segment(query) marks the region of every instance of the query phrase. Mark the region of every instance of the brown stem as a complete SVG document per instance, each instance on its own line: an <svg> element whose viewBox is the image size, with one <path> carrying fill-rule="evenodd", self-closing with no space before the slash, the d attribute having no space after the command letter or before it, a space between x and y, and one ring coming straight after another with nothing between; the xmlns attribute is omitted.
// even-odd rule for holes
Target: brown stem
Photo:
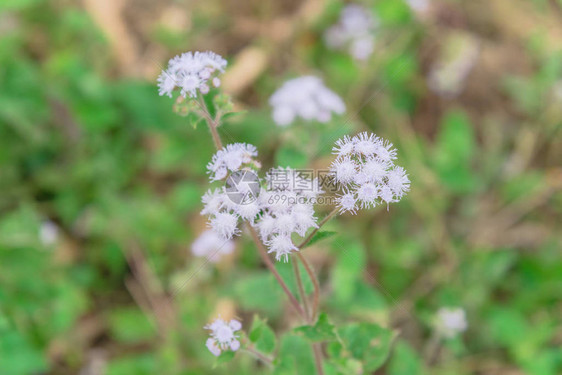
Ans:
<svg viewBox="0 0 562 375"><path fill-rule="evenodd" d="M310 324L312 324L313 317L311 313L306 294L304 288L298 263L293 257L291 261L300 296L306 314Z"/></svg>
<svg viewBox="0 0 562 375"><path fill-rule="evenodd" d="M211 132L212 137L216 147L219 150L223 148L223 146L220 137L216 128L216 125L212 125L212 124L213 123L208 121L209 128Z"/></svg>
<svg viewBox="0 0 562 375"><path fill-rule="evenodd" d="M306 271L310 278L313 284L314 288L313 304L312 313L310 318L313 322L316 317L318 310L320 294L320 287L319 282L313 270L311 265L301 252L296 252L297 256L304 266ZM311 241L311 240L321 227L337 214L337 208L334 208L319 224L301 243L298 247L300 249Z"/></svg>
<svg viewBox="0 0 562 375"><path fill-rule="evenodd" d="M201 114L205 119L211 133L213 141L217 150L219 150L223 148L222 142L217 130L218 125L218 121L212 118L204 102L199 98L197 102L201 109Z"/></svg>
<svg viewBox="0 0 562 375"><path fill-rule="evenodd" d="M338 210L337 206L319 223L318 227L313 230L297 247L300 249L307 245L312 239L324 224L337 214Z"/></svg>
<svg viewBox="0 0 562 375"><path fill-rule="evenodd" d="M255 243L259 253L263 261L268 268L273 274L283 289L285 293L288 297L291 303L300 316L305 320L307 320L306 314L301 306L280 275L269 257L265 248L254 228L248 223L246 223L252 237Z"/></svg>
<svg viewBox="0 0 562 375"><path fill-rule="evenodd" d="M256 350L251 347L246 347L248 348L242 349L242 350L249 353L254 356L258 359L262 361L263 363L269 367L272 367L272 359L266 356L260 352Z"/></svg>
<svg viewBox="0 0 562 375"><path fill-rule="evenodd" d="M321 346L321 343L314 343L312 345L317 373L319 375L324 375L323 365L322 361L323 357Z"/></svg>
<svg viewBox="0 0 562 375"><path fill-rule="evenodd" d="M305 268L306 271L313 284L314 290L312 311L310 317L311 320L314 321L318 311L320 292L320 287L319 282L310 264L306 258L300 252L296 252L297 256Z"/></svg>

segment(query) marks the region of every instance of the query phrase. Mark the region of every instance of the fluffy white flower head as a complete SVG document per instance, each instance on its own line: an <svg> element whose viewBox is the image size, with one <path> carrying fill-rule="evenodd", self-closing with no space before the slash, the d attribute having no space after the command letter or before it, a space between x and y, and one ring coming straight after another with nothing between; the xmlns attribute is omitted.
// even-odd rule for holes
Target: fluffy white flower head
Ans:
<svg viewBox="0 0 562 375"><path fill-rule="evenodd" d="M182 96L196 97L198 92L204 94L209 91L209 80L211 80L211 84L217 88L220 84L220 79L215 75L219 72L223 72L228 62L218 54L208 51L206 52L186 52L171 59L168 64L168 68L162 72L158 78L159 95L166 95L172 98L172 93L174 89L179 88Z"/></svg>
<svg viewBox="0 0 562 375"><path fill-rule="evenodd" d="M398 201L409 191L410 182L404 169L394 165L394 161L397 157L397 152L390 142L384 140L371 133L363 132L351 138L347 136L337 141L333 149L336 158L331 166L331 172L335 181L343 188L344 193L336 198L340 213L349 212L354 214L359 206L363 209L374 207L383 201L387 204Z"/></svg>
<svg viewBox="0 0 562 375"><path fill-rule="evenodd" d="M260 219L256 221L255 225L262 239L268 248L270 253L274 253L277 261L288 261L288 256L293 252L298 250L290 237L294 234L304 237L308 229L317 227L317 219L314 215L313 199L322 192L317 179L308 179L292 169L279 167L270 170L266 176L266 188L262 189L258 201L263 213Z"/></svg>
<svg viewBox="0 0 562 375"><path fill-rule="evenodd" d="M236 320L230 320L228 323L220 318L218 318L210 324L205 326L204 328L210 330L210 337L206 342L206 346L213 355L219 356L223 350L237 351L240 347L239 335L235 333L243 327L240 322Z"/></svg>
<svg viewBox="0 0 562 375"><path fill-rule="evenodd" d="M298 251L298 249L293 243L289 235L278 234L271 237L269 241L265 242L269 249L268 253L274 253L277 261L283 260L287 263L289 254L294 251Z"/></svg>
<svg viewBox="0 0 562 375"><path fill-rule="evenodd" d="M362 6L357 4L349 4L341 11L339 22L326 30L324 37L326 43L330 48L340 50L347 49L350 54L357 60L366 60L372 53L374 49L374 32L378 25L378 22L369 11Z"/></svg>
<svg viewBox="0 0 562 375"><path fill-rule="evenodd" d="M233 236L238 235L240 231L237 226L238 222L238 216L234 214L226 212L218 212L210 221L210 225L214 232L218 234L220 238L226 240L230 240Z"/></svg>
<svg viewBox="0 0 562 375"><path fill-rule="evenodd" d="M443 307L438 310L437 315L436 328L444 337L451 338L458 334L463 332L467 329L468 325L466 318L466 314L463 308L449 308Z"/></svg>
<svg viewBox="0 0 562 375"><path fill-rule="evenodd" d="M252 164L257 165L254 159L258 154L256 147L250 144L242 143L227 144L228 145L215 153L207 167L211 181L221 180L225 178L229 172L235 172L240 170L245 166Z"/></svg>
<svg viewBox="0 0 562 375"><path fill-rule="evenodd" d="M232 253L234 249L234 242L230 240L225 240L214 231L212 230L206 230L192 243L191 248L193 255L200 257L205 257L210 261L214 263L220 260L221 256Z"/></svg>
<svg viewBox="0 0 562 375"><path fill-rule="evenodd" d="M257 155L257 150L255 146L243 143L236 143L228 145L215 153L207 167L211 181L224 180L230 174L227 184L221 188L209 191L203 195L202 200L204 207L200 214L209 216L208 224L218 237L223 240L229 240L240 233L238 226L239 219L247 220L253 224L262 207L257 202L250 200L254 196L255 190L259 190L259 180L253 172L252 167L260 168L259 162L254 159ZM232 173L241 171L242 175Z"/></svg>
<svg viewBox="0 0 562 375"><path fill-rule="evenodd" d="M336 94L325 86L321 79L313 76L303 76L286 82L270 97L269 102L273 109L273 119L278 126L289 126L298 116L306 121L315 120L324 123L329 121L334 113L340 115L345 112L345 105L342 99Z"/></svg>

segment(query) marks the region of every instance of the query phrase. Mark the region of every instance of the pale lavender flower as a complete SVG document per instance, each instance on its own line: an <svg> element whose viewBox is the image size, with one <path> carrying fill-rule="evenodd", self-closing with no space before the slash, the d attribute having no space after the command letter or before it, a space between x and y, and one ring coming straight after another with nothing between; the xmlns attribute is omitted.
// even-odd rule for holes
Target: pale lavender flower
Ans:
<svg viewBox="0 0 562 375"><path fill-rule="evenodd" d="M46 246L50 246L56 243L59 237L59 228L53 221L47 220L42 223L40 227L39 234L40 239L42 244Z"/></svg>
<svg viewBox="0 0 562 375"><path fill-rule="evenodd" d="M404 169L394 165L393 161L397 156L397 151L393 148L391 143L382 139L371 133L363 132L351 138L345 137L337 141L333 149L336 158L331 166L331 172L335 181L342 186L344 193L336 198L340 213L349 212L354 214L359 207L363 209L371 208L383 202L387 204L399 201L410 189L410 182Z"/></svg>
<svg viewBox="0 0 562 375"><path fill-rule="evenodd" d="M263 215L256 221L255 225L262 239L268 248L270 253L274 253L276 260L288 261L288 256L293 252L299 250L290 238L294 234L304 237L309 229L318 227L314 211L314 200L322 191L316 179L312 180L306 178L293 169L279 167L269 171L265 177L267 188L262 188L258 199Z"/></svg>
<svg viewBox="0 0 562 375"><path fill-rule="evenodd" d="M218 54L208 51L206 52L186 52L171 59L168 64L168 68L162 72L158 78L159 95L166 95L172 98L172 93L174 89L179 88L182 96L196 97L198 92L204 94L209 92L209 86L208 82L212 77L212 84L217 88L220 84L220 80L215 75L219 72L223 72L228 62Z"/></svg>
<svg viewBox="0 0 562 375"><path fill-rule="evenodd" d="M229 144L214 154L211 161L207 166L211 181L220 180L226 178L229 172L235 172L241 170L242 166L247 166L255 163L254 157L257 157L258 153L256 147L250 144L242 143L236 143L232 144Z"/></svg>
<svg viewBox="0 0 562 375"><path fill-rule="evenodd" d="M438 332L447 338L453 338L458 334L463 332L467 329L468 325L466 318L466 314L463 308L449 308L443 307L438 310L436 318L436 328Z"/></svg>
<svg viewBox="0 0 562 375"><path fill-rule="evenodd" d="M345 112L345 105L342 99L336 94L325 86L321 79L313 76L303 76L285 82L270 98L269 102L273 109L273 119L276 124L280 126L288 126L298 117L308 121L315 120L323 123L328 122L331 118L333 113L340 115Z"/></svg>
<svg viewBox="0 0 562 375"><path fill-rule="evenodd" d="M375 38L374 34L379 22L367 9L360 5L356 4L348 4L342 11L338 23L327 29L324 35L325 42L329 48L341 50L346 49L357 60L366 60L374 51Z"/></svg>
<svg viewBox="0 0 562 375"><path fill-rule="evenodd" d="M199 257L206 257L210 262L218 262L222 256L232 253L234 249L234 242L230 240L226 240L212 230L206 230L200 234L198 238L192 243L191 248L193 255Z"/></svg>
<svg viewBox="0 0 562 375"><path fill-rule="evenodd" d="M209 223L212 229L222 238L226 240L230 239L234 236L239 234L240 232L237 226L238 222L238 216L234 214L226 212L217 213L211 218Z"/></svg>
<svg viewBox="0 0 562 375"><path fill-rule="evenodd" d="M206 342L206 346L213 355L218 356L225 350L237 351L240 347L239 335L236 332L240 330L242 326L240 322L234 319L227 322L220 318L218 318L210 324L205 326L204 328L210 330L210 337Z"/></svg>

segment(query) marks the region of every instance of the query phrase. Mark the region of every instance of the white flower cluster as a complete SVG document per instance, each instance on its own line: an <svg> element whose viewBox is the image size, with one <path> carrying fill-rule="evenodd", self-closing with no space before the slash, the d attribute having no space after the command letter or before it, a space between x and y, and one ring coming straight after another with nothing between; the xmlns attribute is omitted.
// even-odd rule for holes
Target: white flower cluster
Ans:
<svg viewBox="0 0 562 375"><path fill-rule="evenodd" d="M202 200L204 207L200 214L209 216L209 225L211 228L223 242L230 240L235 236L241 233L238 227L238 221L240 217L238 213L238 209L245 206L236 204L228 197L224 187L213 190L209 190L203 195ZM254 217L259 212L259 208L255 208Z"/></svg>
<svg viewBox="0 0 562 375"><path fill-rule="evenodd" d="M248 202L236 201L238 197L251 193L251 185L252 181L238 181L234 192L229 192L223 187L213 190L209 190L203 195L202 200L204 207L200 214L210 216L209 224L212 229L223 241L232 239L232 237L239 234L238 221L240 218L253 222L260 211L260 208L256 200ZM251 164L259 166L259 163L253 159L257 154L257 150L255 146L248 144L237 143L230 144L220 150L212 157L212 161L208 165L211 181L223 179L229 172L237 172L247 167Z"/></svg>
<svg viewBox="0 0 562 375"><path fill-rule="evenodd" d="M194 256L201 257L205 257L213 263L218 262L223 255L231 254L234 249L234 242L230 240L225 240L214 231L209 229L200 234L198 238L192 243L191 249Z"/></svg>
<svg viewBox="0 0 562 375"><path fill-rule="evenodd" d="M341 49L348 48L350 54L357 60L366 60L372 53L374 49L374 32L379 23L369 11L360 5L354 4L350 4L343 9L338 23L327 29L324 36L326 43L330 48L337 49Z"/></svg>
<svg viewBox="0 0 562 375"><path fill-rule="evenodd" d="M268 248L270 253L274 253L277 261L283 260L287 263L289 254L299 250L293 242L291 237L294 232L303 238L309 228L317 227L317 219L314 215L313 200L322 192L317 179L312 180L304 178L296 171L289 168L278 167L269 171L266 177L268 189L262 189L258 200L263 214L255 225L259 232L260 236ZM281 175L284 182L277 181Z"/></svg>
<svg viewBox="0 0 562 375"><path fill-rule="evenodd" d="M325 86L321 79L313 76L303 76L286 82L270 97L269 102L273 109L273 119L278 126L286 126L291 124L298 116L305 120L316 120L320 122L327 122L331 119L332 113L341 114L345 113L345 105L342 99L336 94Z"/></svg>
<svg viewBox="0 0 562 375"><path fill-rule="evenodd" d="M179 88L182 96L196 97L198 91L203 94L209 93L209 79L214 87L220 87L220 79L214 74L218 71L223 72L228 62L218 54L208 51L206 52L190 52L184 53L169 60L168 68L162 72L158 78L159 95L166 95L172 98L172 91L177 87Z"/></svg>
<svg viewBox="0 0 562 375"><path fill-rule="evenodd" d="M440 308L437 313L437 317L436 326L437 330L446 338L452 338L458 334L463 332L467 329L468 325L466 318L466 312L461 308Z"/></svg>
<svg viewBox="0 0 562 375"><path fill-rule="evenodd" d="M240 219L247 221L257 229L263 242L268 248L270 253L274 253L276 260L287 260L290 253L298 250L290 237L294 234L304 237L309 228L317 227L313 206L318 195L322 193L318 180L306 178L293 169L278 167L269 171L265 176L266 187L260 187L260 181L254 173L249 179L241 178L237 180L229 177L227 181L227 188L223 187L207 191L202 198L204 207L200 214L209 216L210 233L205 232L193 245L193 252L197 255L206 255L226 246L226 251L230 253L232 246L224 243L240 233L238 223ZM215 154L208 166L212 181L222 179L230 172L237 172L247 164L260 165L254 158L258 155L255 146L244 144L230 144ZM258 199L245 200L241 197L249 195ZM236 186L229 186L230 182Z"/></svg>
<svg viewBox="0 0 562 375"><path fill-rule="evenodd" d="M358 208L364 209L373 207L383 201L389 203L399 201L409 189L410 182L404 169L394 165L393 160L397 158L397 153L390 142L384 140L371 133L363 132L351 138L347 136L337 141L333 151L337 156L330 168L336 182L343 186L343 193L336 199L341 213L348 211L354 214Z"/></svg>
<svg viewBox="0 0 562 375"><path fill-rule="evenodd" d="M214 154L211 161L207 166L211 181L222 180L227 176L228 171L233 172L239 171L245 165L247 166L251 164L256 165L256 160L252 159L258 155L256 147L250 144L240 143L235 143L233 144L229 144L225 147Z"/></svg>
<svg viewBox="0 0 562 375"><path fill-rule="evenodd" d="M240 347L239 335L236 334L242 327L241 323L235 319L229 321L228 323L220 318L218 318L210 324L205 326L204 328L210 330L210 337L206 342L206 346L213 355L219 356L223 350L237 351Z"/></svg>

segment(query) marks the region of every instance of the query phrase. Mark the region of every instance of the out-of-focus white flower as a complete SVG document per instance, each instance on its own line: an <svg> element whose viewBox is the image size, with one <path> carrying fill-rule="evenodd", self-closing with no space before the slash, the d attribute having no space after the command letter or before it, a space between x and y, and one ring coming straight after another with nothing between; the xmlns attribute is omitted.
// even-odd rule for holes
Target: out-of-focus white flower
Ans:
<svg viewBox="0 0 562 375"><path fill-rule="evenodd" d="M211 161L207 166L211 181L220 180L224 179L227 175L229 171L234 172L239 171L244 165L255 164L255 160L253 158L257 156L258 154L256 147L250 144L242 143L235 143L233 144L229 144L214 154Z"/></svg>
<svg viewBox="0 0 562 375"><path fill-rule="evenodd" d="M428 86L432 91L441 96L450 98L458 95L463 90L466 79L475 64L479 54L479 46L476 40L468 35L460 34L453 34L445 40L444 47L439 60L434 64L429 73L428 80Z"/></svg>
<svg viewBox="0 0 562 375"><path fill-rule="evenodd" d="M206 346L213 355L218 356L225 350L237 351L240 347L239 335L235 333L243 327L240 322L236 320L230 320L228 323L220 318L218 318L210 324L205 326L204 328L210 330L210 337L206 342Z"/></svg>
<svg viewBox="0 0 562 375"><path fill-rule="evenodd" d="M351 138L345 137L337 141L333 149L336 158L331 167L331 172L336 182L342 185L344 193L336 198L340 213L349 212L354 214L359 207L363 209L374 207L382 202L390 203L399 201L410 188L410 182L404 169L394 165L393 160L397 158L397 153L390 142L384 140L371 133L363 132Z"/></svg>
<svg viewBox="0 0 562 375"><path fill-rule="evenodd" d="M466 314L463 308L446 308L444 307L439 309L437 313L436 326L437 330L446 338L452 338L458 334L463 332L467 329L468 325L466 318Z"/></svg>
<svg viewBox="0 0 562 375"><path fill-rule="evenodd" d="M206 257L209 261L214 262L219 261L222 255L230 254L234 249L234 242L230 240L225 240L214 231L212 230L207 230L202 233L199 236L192 244L191 249L194 256L201 257Z"/></svg>
<svg viewBox="0 0 562 375"><path fill-rule="evenodd" d="M179 88L182 96L196 97L198 91L205 95L209 90L209 86L208 81L218 72L223 72L228 62L219 55L209 51L205 52L200 52L186 52L171 59L168 64L168 68L162 72L158 78L159 95L166 95L172 98L172 93L175 88ZM213 86L217 87L221 85L218 77L213 77L211 81Z"/></svg>
<svg viewBox="0 0 562 375"><path fill-rule="evenodd" d="M362 6L357 4L349 4L341 11L339 22L326 30L324 37L326 43L330 48L337 49L348 49L349 53L357 60L365 60L371 55L374 50L375 39L374 34L375 30L378 26L378 20L366 9Z"/></svg>
<svg viewBox="0 0 562 375"><path fill-rule="evenodd" d="M345 104L339 96L325 86L321 79L313 76L303 76L286 82L270 97L269 102L273 109L273 119L278 126L286 126L290 124L298 117L308 121L313 120L321 122L328 122L331 118L333 112L340 115L345 112Z"/></svg>
<svg viewBox="0 0 562 375"><path fill-rule="evenodd" d="M53 222L49 220L42 222L40 227L39 234L40 241L43 245L48 246L55 244L57 242L59 234L59 229L57 225Z"/></svg>

